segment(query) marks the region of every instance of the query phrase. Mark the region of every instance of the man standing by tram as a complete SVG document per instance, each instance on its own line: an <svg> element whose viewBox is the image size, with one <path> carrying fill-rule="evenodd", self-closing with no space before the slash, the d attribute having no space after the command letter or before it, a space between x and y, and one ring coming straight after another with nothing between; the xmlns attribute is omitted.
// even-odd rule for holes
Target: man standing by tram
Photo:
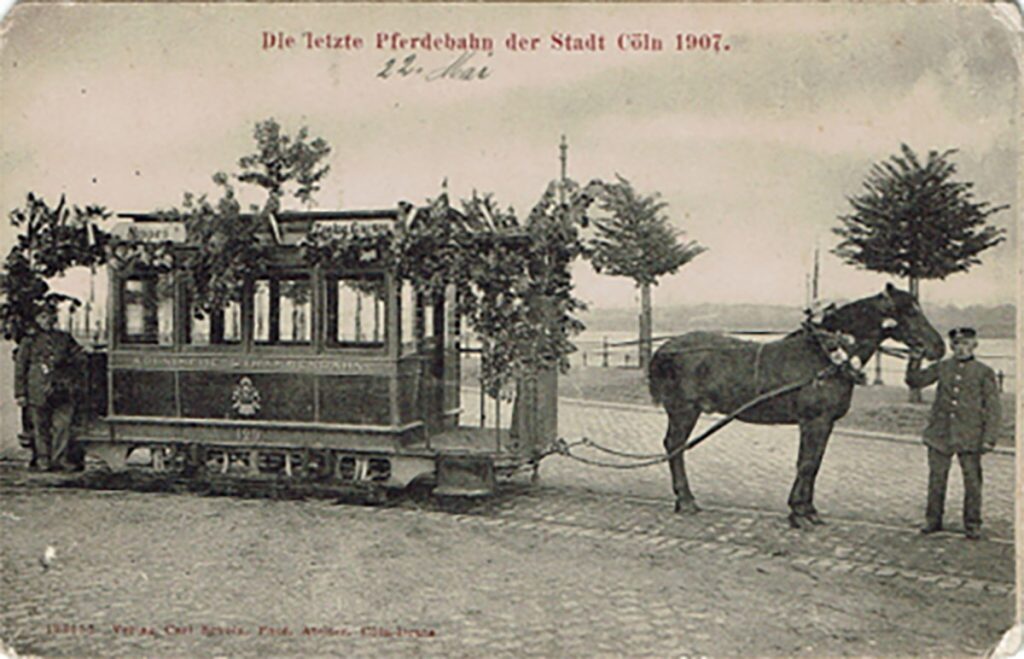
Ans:
<svg viewBox="0 0 1024 659"><path fill-rule="evenodd" d="M74 470L79 467L71 459L71 428L74 412L74 394L82 371L83 351L70 334L55 328L57 316L55 306L47 304L37 310L34 324L18 346L15 373L15 395L18 405L28 408L34 431L36 469L42 471Z"/></svg>
<svg viewBox="0 0 1024 659"><path fill-rule="evenodd" d="M966 538L973 540L980 539L982 492L981 455L994 449L1000 420L1000 400L995 374L991 368L974 358L977 343L976 331L968 326L951 330L949 334L953 354L951 358L934 363L922 370L920 356L914 355L909 361L906 374L906 384L917 389L939 382L929 422L924 434L924 442L928 447L929 481L925 524L920 531L925 534L941 531L948 475L953 454L957 456L963 476L965 493L963 515Z"/></svg>

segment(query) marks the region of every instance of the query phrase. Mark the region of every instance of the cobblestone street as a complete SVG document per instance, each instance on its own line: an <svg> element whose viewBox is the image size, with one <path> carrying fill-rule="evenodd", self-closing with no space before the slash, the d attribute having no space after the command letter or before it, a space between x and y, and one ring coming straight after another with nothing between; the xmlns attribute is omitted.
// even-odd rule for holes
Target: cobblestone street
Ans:
<svg viewBox="0 0 1024 659"><path fill-rule="evenodd" d="M857 437L836 430L831 437L815 487L815 505L824 516L910 527L922 524L927 486L926 448L921 444L910 444ZM689 480L699 504L708 507L733 507L788 513L786 502L794 477L800 430L795 426L758 426L736 422L724 428L685 456ZM611 448L634 453L661 452L667 417L661 409L562 401L559 408L560 435L570 441L585 436ZM622 471L594 468L554 456L542 465L543 481L548 484L581 485L591 490L665 499L670 507L673 497L667 465ZM1012 542L1014 503L1014 455L992 453L984 457L984 527L992 537ZM959 529L963 491L959 469L955 464L950 473L946 512L946 527ZM580 449L580 453L607 461L609 456ZM711 423L706 418L697 424L693 437Z"/></svg>
<svg viewBox="0 0 1024 659"><path fill-rule="evenodd" d="M818 507L831 523L810 532L791 531L783 517L796 445L795 429L736 425L694 451L688 465L704 514L688 517L673 515L667 468L618 472L592 469L555 456L545 461L536 487L517 480L496 497L451 511L417 494L398 497L387 506L340 505L328 500L291 501L54 487L61 477L26 475L16 464L0 468L3 593L0 633L18 654L235 655L292 654L499 656L738 654L981 654L1010 626L1013 608L1012 456L986 458L986 539L973 544L954 532L923 539L914 531L925 492L922 447L835 435L818 482ZM560 410L563 436L586 436L627 451L658 451L665 418L647 411L565 403ZM958 489L950 485L950 527L956 528ZM39 561L48 545L57 551L48 568Z"/></svg>

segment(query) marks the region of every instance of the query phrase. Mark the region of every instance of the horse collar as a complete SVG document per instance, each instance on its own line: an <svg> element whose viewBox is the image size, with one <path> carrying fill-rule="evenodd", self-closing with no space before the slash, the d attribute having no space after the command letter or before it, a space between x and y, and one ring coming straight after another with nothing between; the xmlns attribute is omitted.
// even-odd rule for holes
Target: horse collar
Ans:
<svg viewBox="0 0 1024 659"><path fill-rule="evenodd" d="M815 343L831 364L834 372L856 383L866 383L866 377L860 369L863 365L860 358L854 353L857 341L854 335L842 332L829 330L823 327L806 324L806 328L810 333Z"/></svg>

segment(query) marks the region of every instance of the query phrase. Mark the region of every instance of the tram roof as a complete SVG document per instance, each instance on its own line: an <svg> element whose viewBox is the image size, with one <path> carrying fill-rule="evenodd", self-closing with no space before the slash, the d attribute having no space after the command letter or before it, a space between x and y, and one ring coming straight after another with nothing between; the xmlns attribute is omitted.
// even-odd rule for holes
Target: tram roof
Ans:
<svg viewBox="0 0 1024 659"><path fill-rule="evenodd" d="M335 210L283 210L273 214L280 231L280 245L297 245L315 224L336 225L350 224L355 225L393 224L403 219L414 223L429 221L431 206L415 206L407 202L401 202L394 208ZM139 223L180 223L168 212L117 212L117 217ZM495 232L495 228L475 221L455 208L448 207L446 211L450 221L460 224L471 231L485 234ZM505 239L523 239L514 226L496 230ZM259 213L245 212L239 215L246 219L256 219ZM266 234L272 233L273 229L267 225Z"/></svg>
<svg viewBox="0 0 1024 659"><path fill-rule="evenodd" d="M338 210L279 211L276 215L278 221L283 223L316 221L321 220L326 221L397 220L401 211L398 208L384 209ZM119 212L117 217L140 222L162 222L171 221L169 214L162 212ZM240 216L249 219L257 217L258 213L241 213Z"/></svg>

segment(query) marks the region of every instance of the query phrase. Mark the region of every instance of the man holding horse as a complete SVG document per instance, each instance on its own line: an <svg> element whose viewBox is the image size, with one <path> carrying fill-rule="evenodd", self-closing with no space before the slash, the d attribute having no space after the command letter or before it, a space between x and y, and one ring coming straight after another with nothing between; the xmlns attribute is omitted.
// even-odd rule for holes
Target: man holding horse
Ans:
<svg viewBox="0 0 1024 659"><path fill-rule="evenodd" d="M965 493L963 515L966 537L973 540L980 539L982 491L981 455L994 449L999 426L1000 408L999 392L994 371L973 356L977 345L976 330L963 326L949 332L953 356L921 369L921 357L915 353L908 362L906 382L910 387L921 388L939 382L928 425L924 433L924 442L928 447L929 481L925 524L920 531L928 535L941 530L948 476L953 454L957 456L963 476Z"/></svg>

